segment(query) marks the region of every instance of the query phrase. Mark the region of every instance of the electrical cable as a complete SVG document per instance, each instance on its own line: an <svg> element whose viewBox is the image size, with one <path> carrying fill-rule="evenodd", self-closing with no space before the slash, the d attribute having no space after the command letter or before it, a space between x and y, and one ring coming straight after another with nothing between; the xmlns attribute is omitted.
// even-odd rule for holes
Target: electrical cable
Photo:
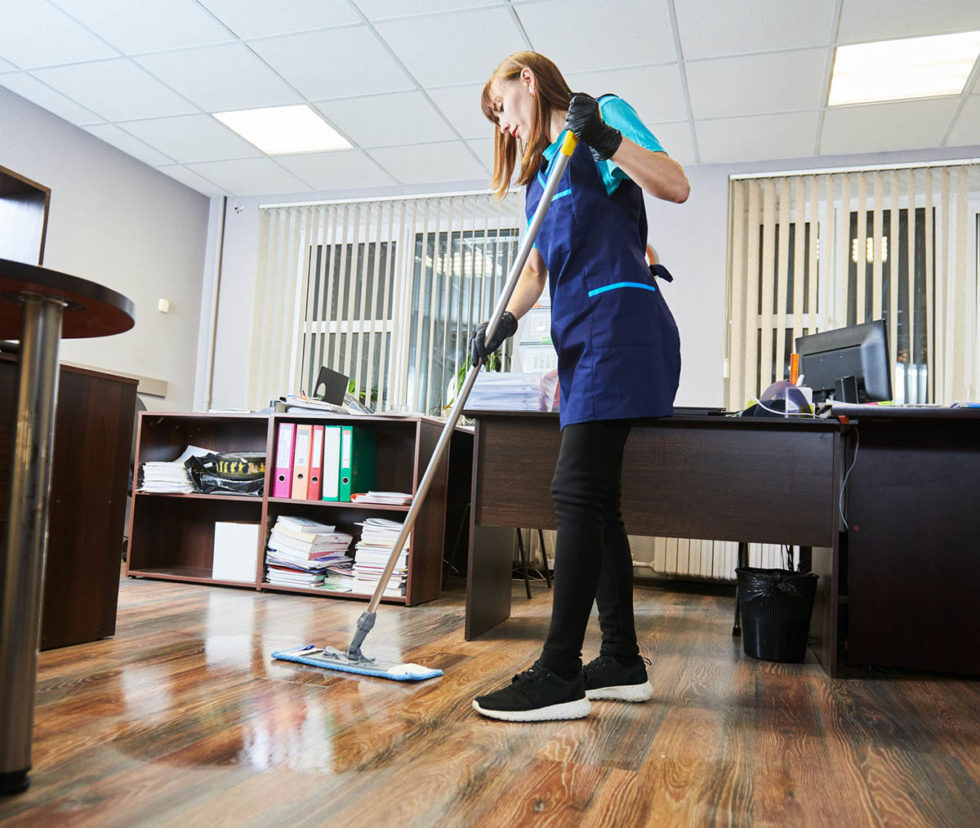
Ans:
<svg viewBox="0 0 980 828"><path fill-rule="evenodd" d="M844 516L843 501L849 476L856 463L859 447L859 430L855 426L855 444L854 455L850 466L845 474L841 488L839 498L839 513L845 529L849 529L849 525Z"/></svg>
<svg viewBox="0 0 980 828"><path fill-rule="evenodd" d="M798 412L796 413L776 410L767 406L755 397L749 397L749 402L756 404L764 410L777 415L783 418L798 417L809 418L813 418L816 416L812 413L804 412Z"/></svg>

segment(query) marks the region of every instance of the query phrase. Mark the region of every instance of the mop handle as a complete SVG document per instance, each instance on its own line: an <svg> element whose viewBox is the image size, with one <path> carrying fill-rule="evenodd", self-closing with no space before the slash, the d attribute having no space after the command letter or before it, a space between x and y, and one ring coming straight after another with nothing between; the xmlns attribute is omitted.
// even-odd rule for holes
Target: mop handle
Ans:
<svg viewBox="0 0 980 828"><path fill-rule="evenodd" d="M447 447L482 363L471 366L443 428L428 465L413 498L412 504L393 547L391 555L366 611L374 614L393 571L399 555L414 525L421 507L430 487L437 468ZM515 289L562 175L577 144L577 139L571 130L567 130L557 158L550 173L543 193L525 235L502 292L488 323L485 338L490 339L500 320ZM351 648L359 651L359 643L355 634L355 644Z"/></svg>

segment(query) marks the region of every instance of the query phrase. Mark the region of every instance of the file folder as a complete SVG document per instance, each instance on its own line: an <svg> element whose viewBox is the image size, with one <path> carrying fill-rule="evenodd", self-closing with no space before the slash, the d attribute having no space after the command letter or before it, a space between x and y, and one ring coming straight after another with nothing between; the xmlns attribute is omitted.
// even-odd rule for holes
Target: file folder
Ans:
<svg viewBox="0 0 980 828"><path fill-rule="evenodd" d="M341 441L341 425L324 425L323 454L321 477L322 500L331 501L339 500L340 457Z"/></svg>
<svg viewBox="0 0 980 828"><path fill-rule="evenodd" d="M310 456L312 436L312 427L309 423L296 425L296 432L293 465L292 490L290 495L291 499L306 499L308 491L308 481L310 466Z"/></svg>
<svg viewBox="0 0 980 828"><path fill-rule="evenodd" d="M375 487L375 437L372 431L359 427L346 425L342 427L342 436L340 458L340 485L339 500L350 503L352 493L365 492Z"/></svg>
<svg viewBox="0 0 980 828"><path fill-rule="evenodd" d="M320 500L321 496L323 451L323 441L324 427L320 425L312 425L312 435L309 480L307 499L312 500Z"/></svg>
<svg viewBox="0 0 980 828"><path fill-rule="evenodd" d="M278 427L277 444L273 483L273 497L290 498L293 472L293 453L296 425L292 423L280 423Z"/></svg>

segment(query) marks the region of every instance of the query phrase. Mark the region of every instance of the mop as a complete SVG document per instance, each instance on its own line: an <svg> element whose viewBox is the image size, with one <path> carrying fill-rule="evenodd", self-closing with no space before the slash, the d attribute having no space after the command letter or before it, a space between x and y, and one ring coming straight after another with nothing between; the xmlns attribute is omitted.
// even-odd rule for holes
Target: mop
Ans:
<svg viewBox="0 0 980 828"><path fill-rule="evenodd" d="M369 658L360 651L362 643L375 624L377 607L392 574L400 553L406 543L443 455L449 446L451 437L482 364L478 362L471 366L444 426L387 563L367 608L358 620L353 638L345 652L333 647L318 648L310 645L297 649L272 653L273 658L359 675L370 676L400 681L420 681L442 675L442 671L412 663L398 663ZM530 222L504 287L487 325L486 340L490 339L510 300L561 178L578 141L571 130L566 130L565 137L555 160L540 201Z"/></svg>

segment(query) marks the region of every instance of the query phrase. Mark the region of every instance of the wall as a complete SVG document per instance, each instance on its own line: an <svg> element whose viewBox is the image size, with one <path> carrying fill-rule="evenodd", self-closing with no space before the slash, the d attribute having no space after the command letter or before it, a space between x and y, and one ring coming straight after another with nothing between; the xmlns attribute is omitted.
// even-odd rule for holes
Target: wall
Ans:
<svg viewBox="0 0 980 828"><path fill-rule="evenodd" d="M150 409L189 410L193 403L202 284L208 228L208 199L7 90L0 87L0 164L52 189L43 266L103 284L134 301L136 324L130 331L113 337L63 341L61 360L167 381L167 398L144 397ZM157 309L158 298L170 299L171 313L162 315Z"/></svg>

